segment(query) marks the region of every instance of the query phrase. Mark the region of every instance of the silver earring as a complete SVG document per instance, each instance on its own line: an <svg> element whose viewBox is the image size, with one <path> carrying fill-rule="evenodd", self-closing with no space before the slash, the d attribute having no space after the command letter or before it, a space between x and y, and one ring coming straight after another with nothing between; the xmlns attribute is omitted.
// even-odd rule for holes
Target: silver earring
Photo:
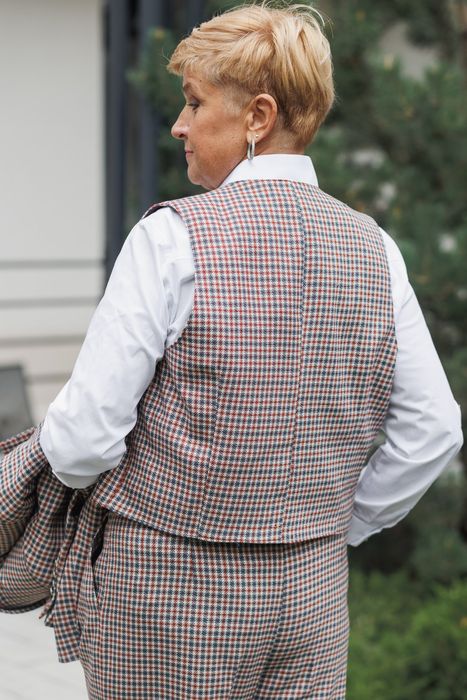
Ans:
<svg viewBox="0 0 467 700"><path fill-rule="evenodd" d="M248 143L247 154L247 156L248 160L252 161L254 157L255 153L255 140L257 137L257 135L255 135L251 142Z"/></svg>

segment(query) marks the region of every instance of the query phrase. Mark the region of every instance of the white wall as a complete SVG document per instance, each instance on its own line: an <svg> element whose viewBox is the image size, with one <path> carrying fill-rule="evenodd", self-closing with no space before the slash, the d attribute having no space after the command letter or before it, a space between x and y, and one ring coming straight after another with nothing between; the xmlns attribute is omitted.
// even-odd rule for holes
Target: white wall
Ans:
<svg viewBox="0 0 467 700"><path fill-rule="evenodd" d="M92 313L102 292L104 244L103 137L104 133L103 114L104 87L101 3L97 0L0 0L0 365L23 363L35 421L42 420L49 403L68 378Z"/></svg>

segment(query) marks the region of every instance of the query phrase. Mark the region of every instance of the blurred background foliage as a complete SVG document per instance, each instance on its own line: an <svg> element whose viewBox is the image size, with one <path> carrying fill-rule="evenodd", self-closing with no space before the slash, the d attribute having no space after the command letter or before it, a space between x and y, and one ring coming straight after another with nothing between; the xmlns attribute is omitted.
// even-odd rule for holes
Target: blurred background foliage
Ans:
<svg viewBox="0 0 467 700"><path fill-rule="evenodd" d="M408 272L455 395L463 410L464 429L467 415L467 9L465 1L435 0L394 0L390 3L376 3L372 0L323 0L318 6L326 15L326 33L331 43L337 98L334 108L308 151L315 165L321 188L358 210L370 214L397 241L407 265ZM467 499L465 445L460 457L465 468L440 478L403 522L378 534L356 549L349 548L351 633L348 698L352 700L460 700L467 697ZM181 196L201 191L186 180L183 150L170 135L170 127L183 104L179 79L166 73L165 64L181 35L157 26L149 32L146 49L129 78L138 92L144 93L162 118L159 153L163 177L160 199ZM388 40L393 29L401 30L408 44L426 50L431 57L425 69L414 73ZM204 17L239 3L222 0L205 2Z"/></svg>

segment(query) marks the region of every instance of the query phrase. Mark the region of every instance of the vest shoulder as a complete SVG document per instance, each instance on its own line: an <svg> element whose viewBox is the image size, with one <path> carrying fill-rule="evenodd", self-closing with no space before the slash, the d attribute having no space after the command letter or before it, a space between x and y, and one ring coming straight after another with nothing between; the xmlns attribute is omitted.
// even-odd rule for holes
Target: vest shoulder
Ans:
<svg viewBox="0 0 467 700"><path fill-rule="evenodd" d="M287 186L284 190L284 183L296 187L311 196L320 207L329 213L336 212L348 221L353 221L356 226L372 229L380 235L380 230L376 221L369 215L354 209L344 202L326 192L317 186L297 181L272 180L249 180L237 181L223 186L210 191L175 199L163 201L154 205L146 212L146 216L163 207L169 207L181 213L196 210L208 212L209 207L214 207L223 200L238 197L239 201L252 190L265 189L277 196L287 196Z"/></svg>
<svg viewBox="0 0 467 700"><path fill-rule="evenodd" d="M375 228L380 232L380 228L376 221L370 215L355 209L346 203L340 200L319 188L315 188L324 206L326 206L330 209L334 209L347 218L352 219L356 222Z"/></svg>
<svg viewBox="0 0 467 700"><path fill-rule="evenodd" d="M143 218L148 216L158 210L165 208L171 208L175 210L186 208L194 207L197 205L203 205L204 202L212 201L217 194L218 190L217 189L211 191L169 200L165 200L154 204L146 211Z"/></svg>

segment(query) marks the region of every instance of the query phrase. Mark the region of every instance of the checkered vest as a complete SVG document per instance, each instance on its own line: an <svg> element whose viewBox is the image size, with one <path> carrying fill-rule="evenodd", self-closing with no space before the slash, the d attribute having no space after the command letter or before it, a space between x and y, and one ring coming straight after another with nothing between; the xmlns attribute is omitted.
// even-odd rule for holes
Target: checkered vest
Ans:
<svg viewBox="0 0 467 700"><path fill-rule="evenodd" d="M153 206L146 215L168 205L180 215L189 231L195 267L194 306L186 327L175 343L167 348L139 405L136 425L127 438L127 451L119 466L101 476L92 495L101 505L124 516L169 533L215 541L260 542L292 542L339 533L348 529L358 477L387 411L397 351L389 270L382 236L375 222L309 184L282 180L248 180L229 184L206 193Z"/></svg>

